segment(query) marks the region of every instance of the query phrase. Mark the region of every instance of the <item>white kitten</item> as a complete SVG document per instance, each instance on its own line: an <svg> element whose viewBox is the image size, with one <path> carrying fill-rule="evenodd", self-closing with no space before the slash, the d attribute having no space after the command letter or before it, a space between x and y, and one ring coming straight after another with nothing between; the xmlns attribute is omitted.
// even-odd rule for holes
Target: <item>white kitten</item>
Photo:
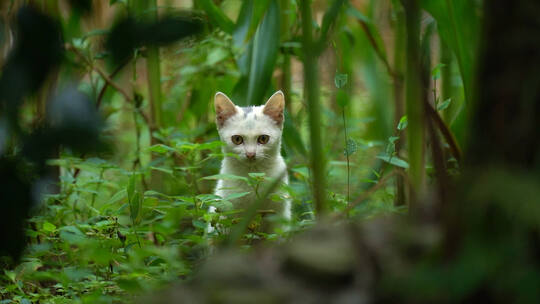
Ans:
<svg viewBox="0 0 540 304"><path fill-rule="evenodd" d="M269 99L264 106L238 107L224 94L219 91L215 96L216 122L221 141L225 144L222 149L224 153L229 153L237 155L237 157L225 156L222 162L220 174L232 174L238 176L248 177L248 173L260 172L271 178L276 178L285 174L282 178L283 183L288 183L288 177L286 173L286 165L281 154L281 140L284 116L283 112L285 101L282 91L277 91ZM231 200L234 208L247 210L257 199L252 187L242 180L228 180L218 180L215 193L221 197L226 197L232 193L251 192L245 196ZM286 219L291 219L291 204L289 200L274 202L268 199L259 209L272 210Z"/></svg>

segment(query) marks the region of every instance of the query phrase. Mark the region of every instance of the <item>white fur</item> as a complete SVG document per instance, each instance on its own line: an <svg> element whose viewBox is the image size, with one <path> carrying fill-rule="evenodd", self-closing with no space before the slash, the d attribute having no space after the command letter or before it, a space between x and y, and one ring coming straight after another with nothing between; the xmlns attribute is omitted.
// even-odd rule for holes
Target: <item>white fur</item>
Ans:
<svg viewBox="0 0 540 304"><path fill-rule="evenodd" d="M257 106L246 108L235 106L236 113L225 120L221 127L218 122L218 132L221 139L225 144L222 149L224 153L231 153L239 157L225 156L222 162L220 173L248 177L248 173L260 172L271 178L277 178L283 174L282 181L288 184L287 168L281 153L282 122L277 123L270 117L263 113L264 106ZM215 190L215 194L225 198L232 193L245 192L251 192L250 194L231 201L235 209L246 209L256 200L256 196L251 186L241 180L225 180L218 180ZM269 200L260 208L274 210L287 219L291 219L291 204L289 199L282 202L273 202ZM239 135L243 137L244 142L239 145L234 144L231 139L233 135ZM258 143L257 138L261 135L269 135L269 141L265 144ZM249 160L245 153L255 153L255 160ZM278 94L283 98L281 91L277 91L269 100Z"/></svg>

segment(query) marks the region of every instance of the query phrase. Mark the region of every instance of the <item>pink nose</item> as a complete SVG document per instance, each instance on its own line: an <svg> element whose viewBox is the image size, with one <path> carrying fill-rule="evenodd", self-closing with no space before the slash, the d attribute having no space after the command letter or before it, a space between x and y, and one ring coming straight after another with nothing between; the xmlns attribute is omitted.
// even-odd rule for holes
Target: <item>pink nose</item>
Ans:
<svg viewBox="0 0 540 304"><path fill-rule="evenodd" d="M256 155L255 152L246 152L246 157L251 160L254 160Z"/></svg>

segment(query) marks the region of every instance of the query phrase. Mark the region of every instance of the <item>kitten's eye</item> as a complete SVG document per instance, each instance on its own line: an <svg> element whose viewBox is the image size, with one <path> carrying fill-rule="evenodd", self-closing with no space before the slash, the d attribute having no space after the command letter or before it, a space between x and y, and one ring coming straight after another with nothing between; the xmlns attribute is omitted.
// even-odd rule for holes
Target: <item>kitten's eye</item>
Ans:
<svg viewBox="0 0 540 304"><path fill-rule="evenodd" d="M269 139L269 136L267 135L261 135L257 138L257 142L260 144L264 144L268 143Z"/></svg>
<svg viewBox="0 0 540 304"><path fill-rule="evenodd" d="M243 137L239 135L233 135L231 138L232 142L237 145L239 145L243 143Z"/></svg>

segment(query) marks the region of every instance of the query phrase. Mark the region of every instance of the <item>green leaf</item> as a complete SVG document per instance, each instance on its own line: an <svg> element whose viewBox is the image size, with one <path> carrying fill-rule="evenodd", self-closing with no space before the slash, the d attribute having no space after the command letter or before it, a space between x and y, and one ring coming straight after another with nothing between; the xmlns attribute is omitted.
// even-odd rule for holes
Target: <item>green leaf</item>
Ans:
<svg viewBox="0 0 540 304"><path fill-rule="evenodd" d="M255 33L264 15L268 8L269 3L270 5L270 0L246 0L248 1L252 1L253 3L253 11L251 15L251 19L248 31L245 38L247 39L251 39Z"/></svg>
<svg viewBox="0 0 540 304"><path fill-rule="evenodd" d="M377 157L377 158L382 160L395 166L407 169L409 168L409 164L404 160L403 160L396 156L391 156L383 154L375 156Z"/></svg>
<svg viewBox="0 0 540 304"><path fill-rule="evenodd" d="M246 100L249 105L258 105L264 102L263 98L270 84L278 52L280 40L280 13L277 0L272 0L262 22L258 28L253 39L253 47L251 61L251 67L249 73L247 96Z"/></svg>
<svg viewBox="0 0 540 304"><path fill-rule="evenodd" d="M211 50L206 59L206 64L210 66L212 66L218 63L228 57L229 54L225 49L221 48L216 48L212 50Z"/></svg>
<svg viewBox="0 0 540 304"><path fill-rule="evenodd" d="M298 153L303 156L307 156L307 149L306 149L302 138L297 128L290 117L289 113L285 110L285 116L283 132L283 140L285 145L294 149Z"/></svg>
<svg viewBox="0 0 540 304"><path fill-rule="evenodd" d="M442 63L439 63L432 69L431 74L433 79L436 80L440 78L441 74L441 68L445 67L446 65Z"/></svg>
<svg viewBox="0 0 540 304"><path fill-rule="evenodd" d="M214 4L212 0L197 0L197 2L204 11L205 11L209 18L210 22L217 26L222 30L227 33L232 34L235 26L233 22L223 13L221 9Z"/></svg>
<svg viewBox="0 0 540 304"><path fill-rule="evenodd" d="M266 175L265 173L255 172L251 173L248 173L248 176L251 178L257 179L261 179L265 177Z"/></svg>
<svg viewBox="0 0 540 304"><path fill-rule="evenodd" d="M161 154L165 154L168 152L173 152L176 150L173 148L162 144L158 144L156 145L150 146L148 149L149 151Z"/></svg>
<svg viewBox="0 0 540 304"><path fill-rule="evenodd" d="M55 231L57 227L53 224L47 221L46 220L43 224L43 230L47 231L48 232L53 232Z"/></svg>
<svg viewBox="0 0 540 304"><path fill-rule="evenodd" d="M138 223L140 219L139 214L140 216L140 212L142 205L142 197L139 191L135 191L132 200L129 201L131 209L130 207L131 212L130 216L132 219L133 223Z"/></svg>
<svg viewBox="0 0 540 304"><path fill-rule="evenodd" d="M345 87L348 81L348 75L346 74L336 74L334 79L335 87L339 89Z"/></svg>
<svg viewBox="0 0 540 304"><path fill-rule="evenodd" d="M251 193L252 192L240 192L238 193L233 193L228 195L224 198L222 199L227 200L231 200L246 196L247 195Z"/></svg>
<svg viewBox="0 0 540 304"><path fill-rule="evenodd" d="M330 6L328 8L323 17L321 28L320 43L326 43L328 39L328 34L332 25L334 24L340 10L343 4L347 3L346 2L345 0L334 0Z"/></svg>
<svg viewBox="0 0 540 304"><path fill-rule="evenodd" d="M218 175L207 176L200 179L207 180L220 180L218 179L227 180L242 180L247 182L248 180L246 177L229 174L216 174Z"/></svg>
<svg viewBox="0 0 540 304"><path fill-rule="evenodd" d="M336 101L338 105L338 106L342 107L342 108L349 104L350 95L349 94L346 90L338 90L336 94Z"/></svg>
<svg viewBox="0 0 540 304"><path fill-rule="evenodd" d="M130 217L133 223L138 223L140 219L139 217L142 207L143 197L140 192L137 188L137 174L132 174L128 183L127 191L128 197L128 202L130 209Z"/></svg>
<svg viewBox="0 0 540 304"><path fill-rule="evenodd" d="M112 205L110 204L114 204L123 199L126 198L127 194L127 190L125 189L121 189L121 190L114 194L110 199L107 204Z"/></svg>
<svg viewBox="0 0 540 304"><path fill-rule="evenodd" d="M143 288L140 283L137 279L133 279L129 278L131 279L118 279L116 282L118 286L119 287L124 290L131 293L138 292L142 290Z"/></svg>
<svg viewBox="0 0 540 304"><path fill-rule="evenodd" d="M446 100L442 102L437 105L437 110L440 111L445 110L450 104L452 100L453 99L450 98L446 99Z"/></svg>
<svg viewBox="0 0 540 304"><path fill-rule="evenodd" d="M206 149L210 150L218 148L224 145L223 144L221 141L213 141L211 142L203 143L198 146L198 150L206 150Z"/></svg>
<svg viewBox="0 0 540 304"><path fill-rule="evenodd" d="M242 74L233 91L232 97L237 105L258 105L264 102L264 98L267 91L270 86L280 44L280 14L278 0L271 0L265 15L261 23L258 27L252 40L247 45L243 42L249 30L248 21L248 17L251 22L251 17L255 9L251 1L246 1L242 9L233 38L236 47L246 50L238 60L237 63Z"/></svg>
<svg viewBox="0 0 540 304"><path fill-rule="evenodd" d="M465 0L440 1L426 0L421 0L421 7L427 11L437 22L438 33L441 39L455 55L463 83L465 102L462 106L458 106L461 110L457 113L452 125L452 129L458 140L463 144L467 133L469 129L468 124L470 123L469 114L471 108L468 104L474 100L475 70L475 58L477 58L480 27L482 7L481 2Z"/></svg>
<svg viewBox="0 0 540 304"><path fill-rule="evenodd" d="M60 228L59 227L60 234L60 238L64 241L70 244L74 244L75 245L80 244L85 241L86 237L77 227L73 226L64 226Z"/></svg>
<svg viewBox="0 0 540 304"><path fill-rule="evenodd" d="M207 223L199 220L194 220L196 219L192 220L192 225L197 228L202 229L203 229L203 230L207 228Z"/></svg>
<svg viewBox="0 0 540 304"><path fill-rule="evenodd" d="M402 117L401 117L397 127L397 129L401 131L402 130L406 128L408 124L407 116L406 115Z"/></svg>
<svg viewBox="0 0 540 304"><path fill-rule="evenodd" d="M367 33L368 38L372 39L375 47L379 50L380 54L383 58L384 61L387 61L387 56L385 47L383 39L381 37L380 32L372 21L372 20L367 17L353 6L349 5L346 12L350 16L358 20L362 25Z"/></svg>
<svg viewBox="0 0 540 304"><path fill-rule="evenodd" d="M133 199L134 191L135 191L136 175L137 174L133 173L132 174L129 179L126 191L127 191L128 201L130 201Z"/></svg>

